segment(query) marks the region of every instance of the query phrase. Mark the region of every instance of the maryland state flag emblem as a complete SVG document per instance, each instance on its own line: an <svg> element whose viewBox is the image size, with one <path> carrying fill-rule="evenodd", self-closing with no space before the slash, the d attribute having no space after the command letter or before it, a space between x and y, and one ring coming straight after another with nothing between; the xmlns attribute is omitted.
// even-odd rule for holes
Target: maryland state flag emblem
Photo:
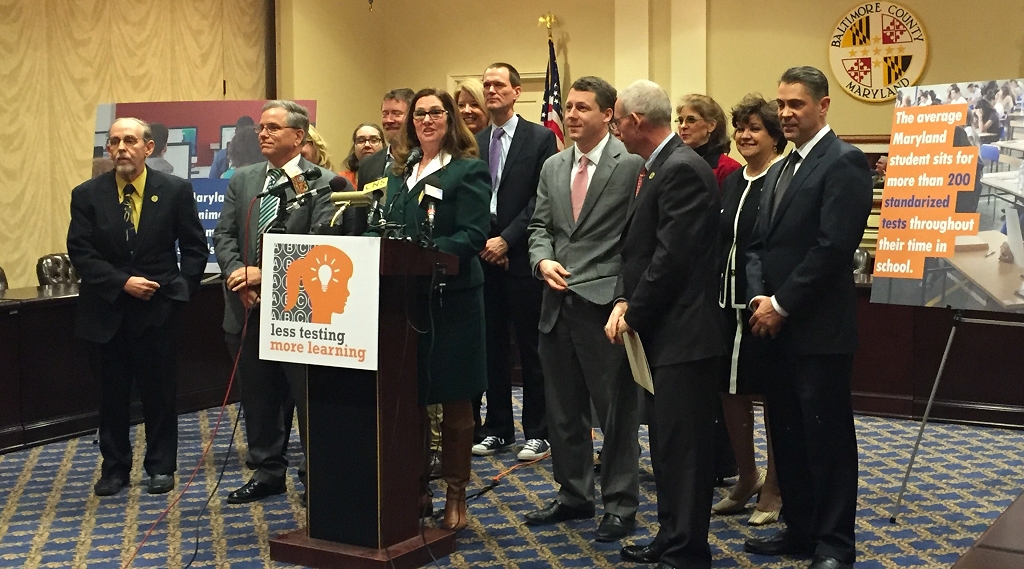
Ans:
<svg viewBox="0 0 1024 569"><path fill-rule="evenodd" d="M902 56L888 56L884 57L885 76L885 86L894 84L902 78L911 64L913 56L908 55Z"/></svg>
<svg viewBox="0 0 1024 569"><path fill-rule="evenodd" d="M841 43L842 47L861 46L868 45L871 39L870 28L870 17L864 17L859 19L852 25L845 32Z"/></svg>
<svg viewBox="0 0 1024 569"><path fill-rule="evenodd" d="M859 4L846 12L836 25L830 39L829 57L833 74L845 91L855 98L872 102L883 102L898 97L899 90L916 82L923 71L927 57L927 38L918 17L900 4L883 1Z"/></svg>

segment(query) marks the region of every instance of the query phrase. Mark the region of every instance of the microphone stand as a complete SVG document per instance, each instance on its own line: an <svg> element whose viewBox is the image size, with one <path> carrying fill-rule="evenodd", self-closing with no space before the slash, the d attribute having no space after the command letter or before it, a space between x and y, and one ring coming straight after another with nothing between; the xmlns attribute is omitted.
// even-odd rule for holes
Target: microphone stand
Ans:
<svg viewBox="0 0 1024 569"><path fill-rule="evenodd" d="M278 201L278 210L273 223L267 230L266 233L282 234L287 233L287 221L290 216L290 213L287 208L288 205L286 197L283 191L282 191Z"/></svg>

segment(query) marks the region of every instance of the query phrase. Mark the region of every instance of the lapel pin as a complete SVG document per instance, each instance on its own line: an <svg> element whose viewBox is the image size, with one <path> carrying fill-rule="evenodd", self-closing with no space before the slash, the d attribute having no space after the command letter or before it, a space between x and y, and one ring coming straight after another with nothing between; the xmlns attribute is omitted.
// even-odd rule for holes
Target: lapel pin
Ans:
<svg viewBox="0 0 1024 569"><path fill-rule="evenodd" d="M156 195L151 196L151 202L157 202L158 200L158 196Z"/></svg>
<svg viewBox="0 0 1024 569"><path fill-rule="evenodd" d="M648 179L653 179L655 176L655 172L650 172L648 176Z"/></svg>

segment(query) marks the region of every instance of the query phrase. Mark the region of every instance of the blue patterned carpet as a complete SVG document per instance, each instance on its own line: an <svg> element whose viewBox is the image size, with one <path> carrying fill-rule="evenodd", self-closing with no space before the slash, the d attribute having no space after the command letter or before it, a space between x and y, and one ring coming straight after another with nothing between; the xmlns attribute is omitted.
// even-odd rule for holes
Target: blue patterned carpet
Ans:
<svg viewBox="0 0 1024 569"><path fill-rule="evenodd" d="M1024 432L948 425L929 425L897 526L888 522L919 423L858 416L857 427L860 449L860 490L858 520L858 569L950 566L977 538L1020 493L1024 484ZM115 497L96 498L91 487L99 476L99 452L91 436L0 456L0 567L51 568L119 568L125 564L153 522L178 493L150 497L141 486L141 426L135 432L136 466L131 487ZM470 504L470 527L459 534L457 553L438 561L437 567L486 568L640 567L619 560L617 544L598 544L591 537L597 521L580 521L539 529L522 525L522 514L546 504L555 494L548 461L514 471L493 491ZM242 568L286 568L269 560L268 537L299 527L304 512L299 503L300 487L294 474L288 483L289 492L252 505L232 506L223 501L228 491L241 485L249 477L243 463L245 446L240 427L220 488L199 523L199 553L191 567ZM235 412L233 407L191 488L157 527L131 566L184 568L195 547L196 516L217 481ZM754 556L741 552L744 538L770 533L778 526L746 527L748 514L712 518L711 541L716 568L802 568L807 561ZM178 490L182 488L211 434L216 409L180 417ZM647 542L656 530L655 493L646 438L642 431L641 503L636 541ZM514 453L474 458L471 493L516 462ZM763 466L763 438L757 441Z"/></svg>

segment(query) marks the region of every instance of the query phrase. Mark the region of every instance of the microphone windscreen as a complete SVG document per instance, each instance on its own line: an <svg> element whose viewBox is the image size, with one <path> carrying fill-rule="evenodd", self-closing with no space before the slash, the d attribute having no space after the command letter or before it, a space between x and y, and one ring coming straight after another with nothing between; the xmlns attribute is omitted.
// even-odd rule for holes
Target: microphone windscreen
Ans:
<svg viewBox="0 0 1024 569"><path fill-rule="evenodd" d="M347 192L356 191L349 180L342 176L337 176L328 181L332 192Z"/></svg>

